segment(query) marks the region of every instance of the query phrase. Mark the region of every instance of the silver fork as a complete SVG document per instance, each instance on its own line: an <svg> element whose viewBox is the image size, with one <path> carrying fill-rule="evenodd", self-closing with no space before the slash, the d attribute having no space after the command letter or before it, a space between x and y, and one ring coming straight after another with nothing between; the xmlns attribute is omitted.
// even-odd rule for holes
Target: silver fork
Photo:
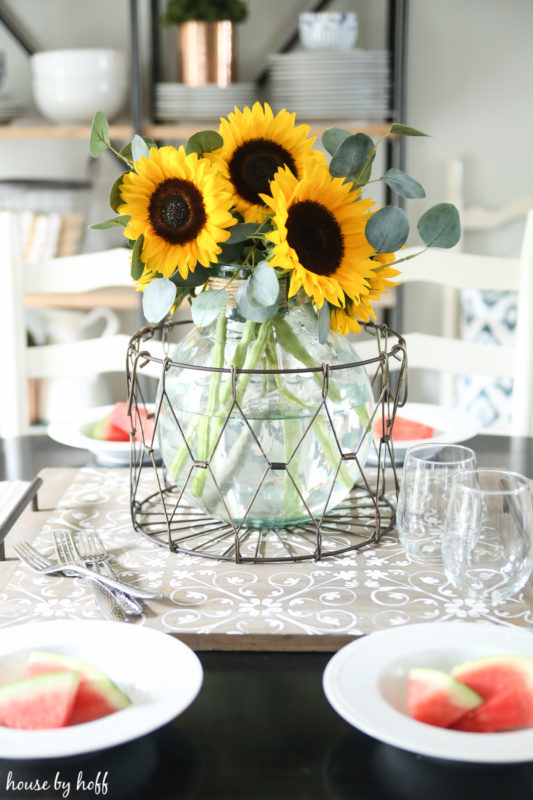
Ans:
<svg viewBox="0 0 533 800"><path fill-rule="evenodd" d="M112 590L95 580L89 580L88 584L94 599L97 607L101 612L105 618L114 621L125 621L125 614L116 597ZM72 562L83 565L83 560L75 544L72 536L69 530L61 529L53 532L53 538L56 555L59 563L66 564ZM93 570L98 573L98 569Z"/></svg>
<svg viewBox="0 0 533 800"><path fill-rule="evenodd" d="M43 574L65 574L65 570L75 574L83 576L91 580L95 580L110 587L142 599L160 599L164 597L163 592L138 587L133 584L128 583L96 573L91 569L76 563L59 564L50 560L27 542L21 542L12 546L20 559L36 572Z"/></svg>
<svg viewBox="0 0 533 800"><path fill-rule="evenodd" d="M83 530L77 535L78 550L86 566L92 566L98 572L106 574L110 577L117 578L119 577L109 563L109 556L105 547L97 530ZM114 592L116 600L127 615L140 615L144 612L141 603L125 593L116 591L118 592Z"/></svg>

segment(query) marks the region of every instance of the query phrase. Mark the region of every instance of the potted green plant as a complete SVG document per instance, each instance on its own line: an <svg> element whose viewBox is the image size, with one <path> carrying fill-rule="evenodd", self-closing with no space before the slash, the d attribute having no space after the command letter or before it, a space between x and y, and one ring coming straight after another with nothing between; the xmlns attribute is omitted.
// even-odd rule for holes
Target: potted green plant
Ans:
<svg viewBox="0 0 533 800"><path fill-rule="evenodd" d="M196 86L213 83L223 87L236 81L236 25L246 19L248 12L247 4L242 0L168 0L165 12L162 18L162 25L177 25L177 42L179 54L179 68L181 81L187 85Z"/></svg>

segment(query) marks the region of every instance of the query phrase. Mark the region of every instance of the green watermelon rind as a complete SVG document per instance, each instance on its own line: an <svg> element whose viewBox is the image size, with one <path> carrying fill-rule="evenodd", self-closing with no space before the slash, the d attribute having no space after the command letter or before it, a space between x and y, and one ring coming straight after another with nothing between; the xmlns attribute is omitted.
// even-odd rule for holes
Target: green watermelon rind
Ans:
<svg viewBox="0 0 533 800"><path fill-rule="evenodd" d="M448 673L440 670L429 668L414 668L409 671L409 676L418 679L425 679L430 686L444 690L448 690L452 695L454 699L468 707L468 709L479 705L482 701L481 696Z"/></svg>
<svg viewBox="0 0 533 800"><path fill-rule="evenodd" d="M482 699L477 693L454 678L448 673L440 670L429 668L413 668L409 671L408 682L407 702L410 715L418 722L444 728L448 728L468 712L482 704Z"/></svg>
<svg viewBox="0 0 533 800"><path fill-rule="evenodd" d="M74 724L93 720L110 713L121 710L131 705L131 701L125 693L100 669L75 657L46 651L35 650L30 653L24 673L38 667L40 675L47 674L47 669L55 673L67 670L76 670L80 675L80 684L73 710ZM83 709L91 708L86 698L92 694L101 699L109 706L109 710L97 717L89 716L87 720L82 713Z"/></svg>
<svg viewBox="0 0 533 800"><path fill-rule="evenodd" d="M25 700L29 703L25 713L27 717L33 714L34 718L39 712L36 702L39 697L66 691L71 693L71 703L62 725L67 724L79 685L80 673L72 670L66 670L61 672L51 673L44 673L10 682L0 686L0 725L4 725L7 718L12 721L12 711L8 708ZM12 724L8 727L30 727L28 726L16 725ZM42 725L42 729L59 726Z"/></svg>
<svg viewBox="0 0 533 800"><path fill-rule="evenodd" d="M50 665L56 665L60 666L62 671L71 670L79 672L82 680L110 680L106 674L98 668L76 657L39 650L33 650L30 654L23 673L24 677L36 664L47 665L47 669ZM40 669L38 674L45 674L45 669Z"/></svg>
<svg viewBox="0 0 533 800"><path fill-rule="evenodd" d="M517 668L526 680L530 683L533 691L533 658L517 654L504 654L491 655L465 661L454 666L451 671L452 676L462 679L456 676L472 674L473 671L485 671L486 668L497 666L507 666Z"/></svg>

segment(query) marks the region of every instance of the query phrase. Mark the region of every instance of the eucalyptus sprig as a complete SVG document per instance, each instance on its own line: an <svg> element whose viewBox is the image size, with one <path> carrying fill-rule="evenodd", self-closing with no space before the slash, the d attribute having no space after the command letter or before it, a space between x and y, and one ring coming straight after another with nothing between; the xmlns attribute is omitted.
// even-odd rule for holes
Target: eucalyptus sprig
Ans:
<svg viewBox="0 0 533 800"><path fill-rule="evenodd" d="M387 133L375 142L364 133L355 133L336 127L329 128L322 134L322 143L331 156L330 172L333 177L340 177L352 183L354 192L371 182L372 167L378 146L389 137L400 135L420 137L428 135L410 126L397 123L391 125ZM409 255L377 268L391 267L417 255L430 247L452 248L460 239L460 218L456 207L449 203L440 203L427 210L418 220L417 230L425 245L418 253ZM386 205L371 216L366 225L365 232L367 240L378 254L396 252L405 245L410 231L409 221L403 209L395 205ZM377 180L384 183L396 194L405 199L416 199L425 197L425 190L419 182L400 169L392 168Z"/></svg>

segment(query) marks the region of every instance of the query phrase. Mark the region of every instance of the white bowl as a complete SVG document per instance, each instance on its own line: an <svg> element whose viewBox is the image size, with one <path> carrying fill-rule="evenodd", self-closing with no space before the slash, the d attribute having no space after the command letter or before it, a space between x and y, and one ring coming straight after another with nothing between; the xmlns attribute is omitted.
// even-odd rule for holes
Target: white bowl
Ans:
<svg viewBox="0 0 533 800"><path fill-rule="evenodd" d="M494 733L473 733L438 727L417 721L410 716L407 706L407 687L409 670L414 667L432 668L449 672L454 665L467 660L494 654L516 653L533 658L533 639L531 630L518 627L510 623L512 611L506 619L502 613L502 625L483 622L427 622L395 626L360 637L339 650L327 664L323 678L323 689L330 704L348 723L376 739L407 751L436 758L465 762L498 764L531 761L533 757L533 738L531 727Z"/></svg>
<svg viewBox="0 0 533 800"><path fill-rule="evenodd" d="M0 750L2 758L13 759L60 758L97 751L136 739L162 726L183 712L194 700L201 688L203 672L199 659L189 647L169 634L143 626L99 620L66 619L22 624L3 629L0 644L0 685L15 680L21 675L29 653L35 649L72 656L87 662L102 670L123 691L130 697L132 704L118 712L90 722L64 728L41 730L20 730L0 726Z"/></svg>
<svg viewBox="0 0 533 800"><path fill-rule="evenodd" d="M97 110L102 111L110 120L120 112L126 101L129 81L126 54L120 51L109 49L74 49L40 52L31 57L34 99L38 108L44 116L55 122L64 123L91 123Z"/></svg>
<svg viewBox="0 0 533 800"><path fill-rule="evenodd" d="M308 49L335 50L347 50L352 49L357 39L358 27L357 14L352 12L345 13L339 12L306 12L299 15L299 33L302 44Z"/></svg>

